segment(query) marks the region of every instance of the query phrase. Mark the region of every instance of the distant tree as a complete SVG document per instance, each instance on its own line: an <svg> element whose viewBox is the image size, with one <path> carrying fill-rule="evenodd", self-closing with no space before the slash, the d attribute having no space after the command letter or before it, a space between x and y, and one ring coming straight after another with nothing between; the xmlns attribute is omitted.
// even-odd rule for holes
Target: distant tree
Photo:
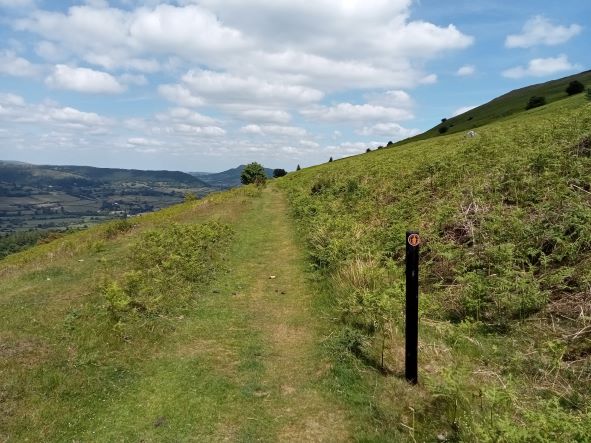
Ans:
<svg viewBox="0 0 591 443"><path fill-rule="evenodd" d="M565 91L569 96L577 94L582 92L585 90L585 86L579 81L575 80L570 82Z"/></svg>
<svg viewBox="0 0 591 443"><path fill-rule="evenodd" d="M532 96L529 100L527 104L525 109L527 110L538 107L546 105L546 100L544 96Z"/></svg>
<svg viewBox="0 0 591 443"><path fill-rule="evenodd" d="M266 183L267 177L263 166L258 163L254 162L245 166L245 167L241 174L241 183L246 185L249 184L253 184L262 185Z"/></svg>
<svg viewBox="0 0 591 443"><path fill-rule="evenodd" d="M273 177L276 178L282 177L288 174L287 173L285 170L286 169L274 169L273 173Z"/></svg>
<svg viewBox="0 0 591 443"><path fill-rule="evenodd" d="M390 147L394 145L395 144L391 141L390 140L387 144L387 147Z"/></svg>
<svg viewBox="0 0 591 443"><path fill-rule="evenodd" d="M442 118L441 121L443 123L447 121L447 118Z"/></svg>
<svg viewBox="0 0 591 443"><path fill-rule="evenodd" d="M298 163L296 170L296 171L300 171L301 169L300 165Z"/></svg>
<svg viewBox="0 0 591 443"><path fill-rule="evenodd" d="M333 158L331 157L330 156L329 162L333 162Z"/></svg>
<svg viewBox="0 0 591 443"><path fill-rule="evenodd" d="M438 130L439 133L442 134L446 133L447 132L449 128L446 126L441 126Z"/></svg>
<svg viewBox="0 0 591 443"><path fill-rule="evenodd" d="M369 147L366 149L366 153L372 152L371 151L371 149Z"/></svg>
<svg viewBox="0 0 591 443"><path fill-rule="evenodd" d="M377 147L378 150L381 149L385 148L384 147L380 145L380 146Z"/></svg>

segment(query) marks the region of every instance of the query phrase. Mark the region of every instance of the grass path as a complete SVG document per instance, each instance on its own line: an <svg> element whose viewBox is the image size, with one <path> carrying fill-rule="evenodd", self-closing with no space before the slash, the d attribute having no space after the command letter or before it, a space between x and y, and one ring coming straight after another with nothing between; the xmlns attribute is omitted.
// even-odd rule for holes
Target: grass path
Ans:
<svg viewBox="0 0 591 443"><path fill-rule="evenodd" d="M318 318L312 309L312 295L305 279L304 269L305 263L295 241L295 232L287 214L287 208L283 195L274 189L265 191L257 206L244 220L239 237L238 248L243 252L232 255L242 259L246 252L252 259L242 261L234 271L239 280L249 280L251 284L245 291L236 295L233 302L235 308L247 313L249 326L261 337L264 355L261 360L262 373L256 395L263 398L264 415L272 419L276 438L281 441L347 441L347 431L344 415L340 408L324 396L319 386L327 365L319 359L318 344L320 338Z"/></svg>

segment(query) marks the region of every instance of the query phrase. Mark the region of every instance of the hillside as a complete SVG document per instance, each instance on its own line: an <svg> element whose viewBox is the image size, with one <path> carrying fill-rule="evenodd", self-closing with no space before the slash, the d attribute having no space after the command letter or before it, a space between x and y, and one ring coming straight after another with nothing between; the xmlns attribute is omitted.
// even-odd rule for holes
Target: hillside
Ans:
<svg viewBox="0 0 591 443"><path fill-rule="evenodd" d="M199 178L205 182L210 186L217 189L227 189L239 186L241 185L241 174L246 165L239 165L238 167L217 173L213 173L191 172L189 173ZM273 175L273 169L268 168L264 168L266 173L270 179Z"/></svg>
<svg viewBox="0 0 591 443"><path fill-rule="evenodd" d="M591 440L591 120L591 104L580 94L482 126L474 139L453 133L308 168L270 182L266 189L241 187L130 220L107 223L10 256L0 262L0 441L231 441L586 442ZM421 232L419 386L409 386L404 379L404 241L408 228Z"/></svg>
<svg viewBox="0 0 591 443"><path fill-rule="evenodd" d="M181 201L186 192L202 196L213 189L201 180L186 173L175 171L148 171L77 166L52 166L0 161L0 233L32 229L62 229L67 227L87 225L126 214L134 214L156 210Z"/></svg>
<svg viewBox="0 0 591 443"><path fill-rule="evenodd" d="M469 111L454 117L442 116L442 118L447 117L446 121L442 122L425 132L397 143L394 145L399 145L440 136L439 130L445 125L448 134L467 131L515 114L525 112L526 105L532 96L544 96L548 104L568 97L565 90L571 81L578 80L587 87L591 87L591 71L585 71L580 73L559 79L514 90L498 97Z"/></svg>

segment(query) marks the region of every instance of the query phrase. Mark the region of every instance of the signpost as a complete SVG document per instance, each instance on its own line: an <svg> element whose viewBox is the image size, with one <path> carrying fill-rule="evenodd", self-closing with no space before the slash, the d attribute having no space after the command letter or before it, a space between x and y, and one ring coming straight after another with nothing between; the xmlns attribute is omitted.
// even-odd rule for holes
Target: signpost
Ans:
<svg viewBox="0 0 591 443"><path fill-rule="evenodd" d="M418 232L410 231L406 233L406 311L405 334L405 374L406 380L413 384L418 384L418 275L419 253L420 238Z"/></svg>

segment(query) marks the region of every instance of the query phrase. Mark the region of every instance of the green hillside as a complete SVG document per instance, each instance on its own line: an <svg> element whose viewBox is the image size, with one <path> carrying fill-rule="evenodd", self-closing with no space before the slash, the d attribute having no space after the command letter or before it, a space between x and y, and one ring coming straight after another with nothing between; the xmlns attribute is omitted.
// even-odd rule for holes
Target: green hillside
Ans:
<svg viewBox="0 0 591 443"><path fill-rule="evenodd" d="M569 97L565 91L570 82L577 80L584 84L587 88L591 88L591 71L585 71L580 73L544 83L532 85L509 92L471 110L455 117L443 116L446 120L425 132L397 143L397 145L423 140L441 135L439 131L442 127L446 127L448 134L467 131L515 114L524 112L529 99L533 96L544 96L548 104Z"/></svg>
<svg viewBox="0 0 591 443"><path fill-rule="evenodd" d="M0 259L0 441L174 441L557 442L591 441L591 105L582 94L481 126L475 138L449 134L304 169L272 182L264 189L246 186L126 221L110 222ZM421 234L419 386L410 386L404 379L404 232L416 228Z"/></svg>

